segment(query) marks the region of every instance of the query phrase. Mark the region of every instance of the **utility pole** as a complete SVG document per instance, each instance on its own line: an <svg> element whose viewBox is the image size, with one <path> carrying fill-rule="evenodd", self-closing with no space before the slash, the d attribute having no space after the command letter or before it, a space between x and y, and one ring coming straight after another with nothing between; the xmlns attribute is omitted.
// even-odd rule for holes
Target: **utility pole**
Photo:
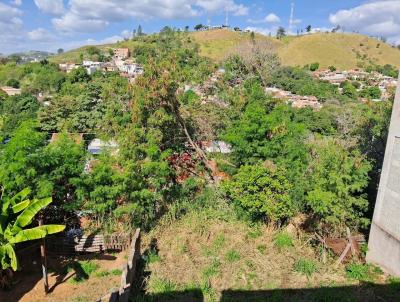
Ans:
<svg viewBox="0 0 400 302"><path fill-rule="evenodd" d="M42 270L44 285L44 289L46 294L48 293L49 289L48 279L47 268L47 262L45 246L45 238L42 238L41 241L40 246L41 258L42 266ZM43 225L43 219L42 216L39 220L39 226Z"/></svg>

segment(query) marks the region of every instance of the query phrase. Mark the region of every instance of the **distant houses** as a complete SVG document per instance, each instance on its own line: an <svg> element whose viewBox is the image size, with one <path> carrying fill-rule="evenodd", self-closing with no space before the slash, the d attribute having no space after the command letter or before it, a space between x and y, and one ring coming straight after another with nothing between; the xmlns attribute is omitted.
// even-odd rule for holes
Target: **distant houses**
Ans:
<svg viewBox="0 0 400 302"><path fill-rule="evenodd" d="M296 108L301 108L310 107L316 110L322 109L322 105L319 101L317 97L313 96L302 96L294 94L289 91L287 91L274 87L266 87L265 90L266 94L270 95L274 98L276 99L280 99L285 101L293 107Z"/></svg>
<svg viewBox="0 0 400 302"><path fill-rule="evenodd" d="M59 64L59 69L67 73L71 72L74 69L80 67L84 67L89 75L91 75L97 71L106 72L120 72L120 75L129 79L130 82L133 82L137 76L143 74L144 70L142 66L134 61L129 59L130 55L130 52L128 48L117 48L113 50L113 56L111 62L101 62L86 60L83 61L82 64L68 63L63 63Z"/></svg>

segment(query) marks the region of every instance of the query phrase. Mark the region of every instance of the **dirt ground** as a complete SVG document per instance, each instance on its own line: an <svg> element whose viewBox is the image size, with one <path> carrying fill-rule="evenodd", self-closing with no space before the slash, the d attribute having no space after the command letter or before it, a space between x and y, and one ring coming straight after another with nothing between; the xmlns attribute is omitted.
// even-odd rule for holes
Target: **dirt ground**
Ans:
<svg viewBox="0 0 400 302"><path fill-rule="evenodd" d="M40 272L34 272L26 273L18 272L15 277L16 282L12 290L8 291L0 291L0 302L12 302L16 301L27 302L87 302L92 302L108 293L111 288L118 287L120 282L120 275L110 273L114 270L120 270L126 261L126 253L122 252L117 254L103 254L95 257L91 256L81 256L74 260L79 261L89 261L95 263L98 268L90 275L88 279L80 282L73 282L77 272L72 270L61 273L59 269L63 265L55 260L49 260L51 268L48 276L50 291L46 296L44 292L44 286L42 276Z"/></svg>

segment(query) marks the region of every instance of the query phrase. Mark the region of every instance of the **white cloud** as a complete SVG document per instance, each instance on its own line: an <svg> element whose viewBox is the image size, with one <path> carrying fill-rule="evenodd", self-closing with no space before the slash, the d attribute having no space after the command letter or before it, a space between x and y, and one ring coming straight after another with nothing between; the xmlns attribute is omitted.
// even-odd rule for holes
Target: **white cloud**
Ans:
<svg viewBox="0 0 400 302"><path fill-rule="evenodd" d="M275 14L274 13L270 13L262 19L259 20L249 19L246 21L252 24L272 23L279 23L281 21L279 17Z"/></svg>
<svg viewBox="0 0 400 302"><path fill-rule="evenodd" d="M330 15L329 19L332 24L339 25L347 31L356 31L375 36L382 36L388 38L390 41L395 42L399 39L400 27L400 0L386 0L376 1L366 3L350 9L342 10Z"/></svg>
<svg viewBox="0 0 400 302"><path fill-rule="evenodd" d="M12 3L13 5L20 6L22 5L22 0L14 0Z"/></svg>
<svg viewBox="0 0 400 302"><path fill-rule="evenodd" d="M62 15L65 11L63 0L34 0L35 3L39 10L45 13L55 15Z"/></svg>
<svg viewBox="0 0 400 302"><path fill-rule="evenodd" d="M22 12L20 9L10 6L0 2L0 43L3 47L2 51L10 50L19 45L23 38L24 33L23 32L23 22L21 18Z"/></svg>
<svg viewBox="0 0 400 302"><path fill-rule="evenodd" d="M55 40L55 36L52 33L45 29L41 28L37 28L37 29L31 31L27 33L28 37L31 41L40 42L50 42Z"/></svg>
<svg viewBox="0 0 400 302"><path fill-rule="evenodd" d="M280 22L280 18L275 14L273 13L268 14L265 18L264 17L265 22L272 23L276 23Z"/></svg>
<svg viewBox="0 0 400 302"><path fill-rule="evenodd" d="M205 12L210 13L221 13L226 10L236 16L240 16L248 14L248 8L244 5L235 3L234 0L173 0L165 1L157 0L137 1L115 0L70 0L67 12L61 16L52 20L54 27L58 30L66 32L93 32L102 30L111 23L118 22L134 18L146 20L154 18L171 19L188 18L198 16Z"/></svg>

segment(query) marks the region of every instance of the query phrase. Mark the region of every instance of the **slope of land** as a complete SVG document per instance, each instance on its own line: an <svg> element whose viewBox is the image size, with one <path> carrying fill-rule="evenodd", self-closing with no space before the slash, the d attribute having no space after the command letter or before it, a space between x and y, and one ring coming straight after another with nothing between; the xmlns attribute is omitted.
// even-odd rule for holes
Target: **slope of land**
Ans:
<svg viewBox="0 0 400 302"><path fill-rule="evenodd" d="M204 56L208 57L215 61L219 61L227 57L230 53L234 52L236 47L242 43L250 40L250 33L242 32L237 32L229 30L223 29L217 29L215 30L193 32L190 34L194 39L200 46L200 53ZM256 41L269 41L276 47L282 46L282 42L276 39L259 34L256 34L255 37Z"/></svg>
<svg viewBox="0 0 400 302"><path fill-rule="evenodd" d="M254 35L257 41L270 41L275 48L284 65L301 66L315 62L319 62L322 69L332 65L340 69L350 69L373 63L381 65L391 64L400 68L400 50L378 40L357 34L327 33L318 33L316 34L307 35L296 37L287 37L281 40L259 34ZM200 46L200 53L216 62L220 61L227 57L230 53L234 52L238 45L250 40L250 33L239 32L223 29L216 29L216 30L193 32L189 34ZM51 61L56 63L67 62L79 62L81 54L85 54L90 46L85 46L62 54L51 57ZM109 48L122 47L127 47L132 50L138 42L135 41L123 41L113 44L96 46L102 50L107 52Z"/></svg>
<svg viewBox="0 0 400 302"><path fill-rule="evenodd" d="M349 69L358 67L359 63L367 64L372 63L382 65L387 64L391 64L400 68L400 50L396 49L385 43L359 34L321 33L292 38L279 49L278 53L285 65L298 65L302 66L314 62L319 62L323 69L331 65L335 66L340 69Z"/></svg>
<svg viewBox="0 0 400 302"><path fill-rule="evenodd" d="M145 248L153 243L153 251L148 253L145 273L146 295L142 297L143 301L151 300L170 301L265 301L267 297L273 301L377 301L379 297L391 302L400 298L397 283L387 283L387 278L378 270L373 268L364 276L370 283L364 287L360 281L349 278L344 267L335 265L335 258L329 258L326 264L321 262L321 256L307 241L303 234L299 237L293 234L278 232L271 227L263 226L254 227L225 215L219 216L212 212L202 210L189 213L179 220L159 225L154 231L144 237ZM154 247L155 241L158 247Z"/></svg>

